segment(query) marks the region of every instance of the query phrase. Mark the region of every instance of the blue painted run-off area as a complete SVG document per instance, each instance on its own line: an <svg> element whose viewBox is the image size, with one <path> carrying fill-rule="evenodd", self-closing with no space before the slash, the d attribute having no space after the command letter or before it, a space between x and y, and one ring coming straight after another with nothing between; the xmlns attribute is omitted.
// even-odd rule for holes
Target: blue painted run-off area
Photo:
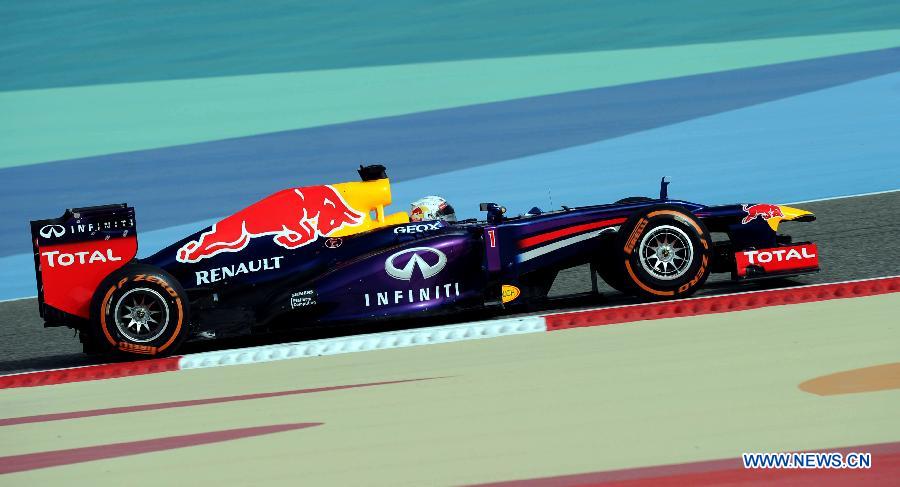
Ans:
<svg viewBox="0 0 900 487"><path fill-rule="evenodd" d="M640 153L647 155L637 179L658 177L655 163L673 178L697 160L680 155L690 150L720 151L710 171L734 171L733 161L744 161L727 140L731 118L717 119L717 130L673 132L671 144L625 136L876 77L900 71L900 48L868 52L534 97L224 140L9 168L0 171L5 186L0 203L10 224L0 226L0 256L29 252L27 220L60 215L64 208L126 202L136 208L140 233L222 216L285 187L320 184L353 179L355 163L385 162L394 183L429 177L438 184L420 191L433 192L449 186L442 175L510 160L554 160L554 168L533 167L526 175L540 182L548 169L561 178L554 191L565 191L570 182L583 181L582 173L611 175L606 194L616 198L615 176L629 174L631 159L600 143L611 139L634 140ZM827 139L805 149L816 151L821 144L840 145L844 130L856 130L850 121L869 119L848 107L817 109L780 112L778 121L767 120L767 111L740 127L738 148L755 140L762 150L753 152L757 165L776 157L788 165L795 159L793 146L778 123L795 121L801 132L810 133L819 122L831 123ZM877 100L883 94L890 105L890 89L867 95L852 90L825 92L852 102L882 106ZM500 184L515 184L519 173L504 170ZM587 145L587 152L558 152L567 160L557 161L556 151ZM578 201L595 201L598 189L593 187ZM559 173L559 161L574 173ZM474 206L485 194L470 197ZM594 146L602 148L597 154L589 153ZM803 165L814 157L797 159ZM536 188L528 187L524 194L533 194ZM455 204L464 208L467 198ZM646 193L644 182L637 189ZM705 180L698 181L705 192Z"/></svg>
<svg viewBox="0 0 900 487"><path fill-rule="evenodd" d="M631 195L655 195L660 175L672 178L671 196L706 203L753 201L785 202L896 189L900 186L900 94L900 72L837 87L674 124L595 143L403 181L393 185L395 203L405 210L408 202L427 194L442 194L452 202L462 217L477 216L477 202L494 199L516 213L535 205L547 207L550 192L555 206L600 203ZM0 258L0 299L35 295L31 254L20 254ZM141 255L146 255L208 224L208 220L140 234ZM352 168L347 168L347 179L352 179Z"/></svg>

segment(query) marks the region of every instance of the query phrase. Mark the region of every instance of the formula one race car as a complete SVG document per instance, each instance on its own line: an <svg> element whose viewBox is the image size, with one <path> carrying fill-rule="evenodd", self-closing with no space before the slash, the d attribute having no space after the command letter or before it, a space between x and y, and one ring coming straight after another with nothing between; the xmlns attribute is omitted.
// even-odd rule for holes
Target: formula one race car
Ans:
<svg viewBox="0 0 900 487"><path fill-rule="evenodd" d="M791 238L777 233L781 221L813 221L811 212L785 206L765 204L709 206L667 198L667 182L662 181L659 198L632 197L610 204L542 212L536 208L521 216L507 217L503 206L482 202L485 221L411 221L406 213L384 214L391 201L390 186L383 165L360 167L361 182L291 188L276 193L144 259L136 259L137 243L134 209L124 204L69 209L59 218L31 222L40 314L47 325L76 328L87 353L172 354L186 341L369 320L424 317L485 308L512 309L545 299L559 270L590 263L592 283L598 275L617 290L651 300L685 298L702 286L711 272L730 273L734 281L818 271L817 248L813 243L791 243ZM709 232L723 232L728 240L713 242Z"/></svg>

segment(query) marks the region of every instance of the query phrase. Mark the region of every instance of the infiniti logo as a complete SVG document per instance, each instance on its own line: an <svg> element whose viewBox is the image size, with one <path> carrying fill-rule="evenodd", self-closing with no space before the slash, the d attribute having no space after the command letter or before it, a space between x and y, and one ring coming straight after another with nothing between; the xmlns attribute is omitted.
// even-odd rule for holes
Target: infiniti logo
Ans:
<svg viewBox="0 0 900 487"><path fill-rule="evenodd" d="M405 287L405 289L395 289L363 293L365 307L397 306L402 305L415 304L421 309L454 301L462 296L459 282L441 282L437 278L422 287ZM386 259L384 267L387 274L397 280L410 281L417 268L423 279L428 279L438 275L447 264L447 255L440 250L430 247L416 247L406 249L391 255Z"/></svg>
<svg viewBox="0 0 900 487"><path fill-rule="evenodd" d="M387 258L385 262L385 270L388 275L396 279L409 281L411 279L415 269L418 268L425 279L431 278L439 273L445 266L447 262L447 258L445 254L439 250L428 247L413 247L394 254ZM407 254L412 254L411 258L402 268L398 268L395 263L398 258ZM432 254L438 257L436 264L429 264L421 255Z"/></svg>
<svg viewBox="0 0 900 487"><path fill-rule="evenodd" d="M39 231L40 236L47 238L56 237L60 237L65 234L65 228L61 225L52 224L43 226Z"/></svg>

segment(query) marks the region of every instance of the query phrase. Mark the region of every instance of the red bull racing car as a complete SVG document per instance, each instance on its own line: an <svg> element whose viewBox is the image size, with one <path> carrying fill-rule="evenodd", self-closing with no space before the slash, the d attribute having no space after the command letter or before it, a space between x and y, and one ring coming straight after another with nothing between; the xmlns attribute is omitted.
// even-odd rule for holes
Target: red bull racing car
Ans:
<svg viewBox="0 0 900 487"><path fill-rule="evenodd" d="M514 309L545 300L559 270L589 264L595 291L597 275L617 290L649 300L674 299L692 295L712 272L727 273L736 281L816 272L819 264L815 243L795 243L777 230L783 221L813 221L813 213L784 205L742 204L711 206L667 198L667 182L662 181L659 198L631 197L614 203L542 212L536 208L523 215L510 217L499 203L481 203L484 220L411 222L406 212L387 214L384 208L391 203L390 184L383 166L360 167L362 181L285 189L143 259L136 258L138 244L134 209L124 204L69 209L59 218L31 221L40 313L47 326L67 326L78 330L85 352L149 355L172 354L185 342L368 320L384 320L444 315L467 310ZM713 242L710 232L720 232L728 239Z"/></svg>

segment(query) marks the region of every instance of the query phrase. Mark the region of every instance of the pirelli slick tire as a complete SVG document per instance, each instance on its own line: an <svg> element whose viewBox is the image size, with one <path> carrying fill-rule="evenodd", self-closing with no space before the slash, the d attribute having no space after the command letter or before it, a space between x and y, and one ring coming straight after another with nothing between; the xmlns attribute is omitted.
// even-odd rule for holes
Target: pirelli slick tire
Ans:
<svg viewBox="0 0 900 487"><path fill-rule="evenodd" d="M685 210L674 206L655 206L647 209L629 219L619 232L618 241L619 263L610 274L615 286L620 285L630 293L646 299L659 300L680 298L690 296L704 284L710 272L713 255L712 241L704 223ZM621 275L621 281L616 281Z"/></svg>
<svg viewBox="0 0 900 487"><path fill-rule="evenodd" d="M92 317L85 343L90 343L94 350L122 355L159 356L173 354L188 335L189 311L185 293L177 281L165 271L148 265L134 264L125 266L105 279L98 288L92 302Z"/></svg>

